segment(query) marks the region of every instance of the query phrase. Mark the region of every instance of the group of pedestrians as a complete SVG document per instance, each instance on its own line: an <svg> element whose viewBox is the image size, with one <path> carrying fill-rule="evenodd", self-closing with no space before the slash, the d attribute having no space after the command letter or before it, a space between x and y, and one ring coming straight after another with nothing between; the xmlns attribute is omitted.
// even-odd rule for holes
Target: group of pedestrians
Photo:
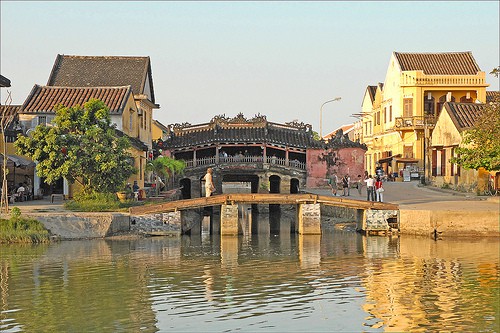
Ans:
<svg viewBox="0 0 500 333"><path fill-rule="evenodd" d="M367 191L367 201L376 201L383 202L383 193L385 190L383 186L382 180L380 176L374 178L365 171L364 177L358 175L357 179L353 186L357 188L358 195L361 196L362 194L362 188L365 184ZM350 175L346 175L339 181L338 177L334 172L329 179L329 184L333 196L338 196L339 183L342 187L342 192L341 196L350 196L350 192L351 180L349 176Z"/></svg>
<svg viewBox="0 0 500 333"><path fill-rule="evenodd" d="M350 184L351 180L349 175L344 175L346 176L342 177L341 181L339 182L338 178L336 174L332 174L331 178L330 178L328 183L331 188L332 194L335 196L337 196L338 187L340 183L342 187L342 192L341 196L350 196Z"/></svg>
<svg viewBox="0 0 500 333"><path fill-rule="evenodd" d="M383 193L385 190L382 181L380 177L377 177L375 180L372 175L368 175L364 180L366 184L367 188L367 201L376 201L383 202Z"/></svg>

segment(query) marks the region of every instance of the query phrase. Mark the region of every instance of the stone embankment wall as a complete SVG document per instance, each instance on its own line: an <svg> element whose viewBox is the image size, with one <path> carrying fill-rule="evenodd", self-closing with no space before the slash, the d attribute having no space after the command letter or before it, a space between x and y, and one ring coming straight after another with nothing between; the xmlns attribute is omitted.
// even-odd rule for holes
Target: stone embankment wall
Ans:
<svg viewBox="0 0 500 333"><path fill-rule="evenodd" d="M165 235L176 234L181 234L181 221L179 215L182 212L178 211L179 212L168 213L164 213L152 214L137 216L130 216L131 231L141 234L161 234Z"/></svg>
<svg viewBox="0 0 500 333"><path fill-rule="evenodd" d="M500 237L500 217L497 211L474 211L430 210L406 210L402 209L400 212L400 225L401 233L406 234L447 237L492 236Z"/></svg>
<svg viewBox="0 0 500 333"><path fill-rule="evenodd" d="M61 239L83 239L100 238L123 232L130 231L130 219L128 214L116 213L37 213L35 214L24 214L22 215L36 219L42 223L49 231L53 235Z"/></svg>

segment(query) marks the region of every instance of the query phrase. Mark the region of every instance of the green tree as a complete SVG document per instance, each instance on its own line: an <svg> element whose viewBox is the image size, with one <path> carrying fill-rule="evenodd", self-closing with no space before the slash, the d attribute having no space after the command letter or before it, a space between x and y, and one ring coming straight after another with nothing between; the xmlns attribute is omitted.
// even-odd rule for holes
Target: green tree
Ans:
<svg viewBox="0 0 500 333"><path fill-rule="evenodd" d="M181 174L184 170L186 166L185 162L182 160L178 160L168 157L164 156L160 156L155 159L148 162L146 166L146 170L152 172L156 175L161 177L167 182L169 178L177 174ZM156 181L156 185L157 193L159 190L158 181Z"/></svg>
<svg viewBox="0 0 500 333"><path fill-rule="evenodd" d="M83 186L83 193L104 192L114 192L121 188L125 182L136 170L133 166L131 154L127 151L130 147L130 142L127 137L117 135L116 125L112 125L108 108L101 100L91 99L81 107L77 105L70 108L59 105L55 107L56 115L52 126L38 125L30 136L19 136L15 144L18 153L30 157L38 162L36 169L38 176L45 177L45 181L50 184L54 183L63 176L71 183L77 182Z"/></svg>
<svg viewBox="0 0 500 333"><path fill-rule="evenodd" d="M451 163L455 163L466 169L478 169L482 167L489 171L495 171L500 170L500 100L498 96L491 102L486 104L483 110L476 120L473 128L464 132L462 136L463 138L461 147L457 148L456 153L459 156L451 159Z"/></svg>

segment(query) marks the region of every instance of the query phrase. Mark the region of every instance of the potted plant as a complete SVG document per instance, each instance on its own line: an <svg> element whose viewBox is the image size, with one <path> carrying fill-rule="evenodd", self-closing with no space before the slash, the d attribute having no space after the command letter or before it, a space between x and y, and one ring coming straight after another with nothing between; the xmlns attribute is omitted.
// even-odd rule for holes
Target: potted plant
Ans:
<svg viewBox="0 0 500 333"><path fill-rule="evenodd" d="M120 202L125 202L129 199L133 198L134 193L133 192L130 183L128 183L123 190L116 192L117 197Z"/></svg>

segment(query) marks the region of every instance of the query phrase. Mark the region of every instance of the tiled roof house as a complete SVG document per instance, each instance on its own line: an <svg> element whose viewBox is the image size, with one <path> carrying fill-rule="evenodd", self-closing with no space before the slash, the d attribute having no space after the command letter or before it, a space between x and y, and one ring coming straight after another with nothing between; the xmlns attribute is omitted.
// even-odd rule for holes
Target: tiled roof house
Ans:
<svg viewBox="0 0 500 333"><path fill-rule="evenodd" d="M362 112L362 141L369 147L365 157L366 170L372 174L379 162L386 173L399 173L403 169L413 171L412 174L428 177L430 173L429 148L425 143L431 135L438 116L446 102L475 103L484 103L487 97L486 90L487 85L485 72L481 70L470 51L460 52L420 53L392 52L384 83L376 93L371 111L365 94ZM405 160L395 161L389 157L402 155Z"/></svg>
<svg viewBox="0 0 500 333"><path fill-rule="evenodd" d="M461 186L467 189L478 181L478 171L474 170L464 170L454 164L449 163L449 159L456 155L455 148L462 146L463 133L472 128L487 104L473 103L464 103L446 102L438 118L432 133L431 142L431 149L430 156L432 160L431 167L432 165L431 175L436 183L440 184L447 183L451 183L456 186Z"/></svg>
<svg viewBox="0 0 500 333"><path fill-rule="evenodd" d="M148 150L152 149L152 126L153 110L160 108L155 102L150 57L109 56L83 56L63 55L59 54L56 58L46 86L35 85L19 111L19 119L26 132L40 124L49 124L55 115L54 107L60 104L67 107L83 104L93 98L102 100L109 108L112 122L117 125L117 135L126 135L130 138L133 145L134 164L139 171L136 179L141 187L144 183L144 173Z"/></svg>

